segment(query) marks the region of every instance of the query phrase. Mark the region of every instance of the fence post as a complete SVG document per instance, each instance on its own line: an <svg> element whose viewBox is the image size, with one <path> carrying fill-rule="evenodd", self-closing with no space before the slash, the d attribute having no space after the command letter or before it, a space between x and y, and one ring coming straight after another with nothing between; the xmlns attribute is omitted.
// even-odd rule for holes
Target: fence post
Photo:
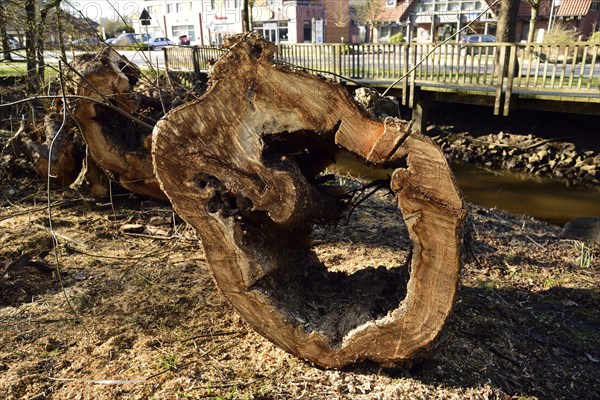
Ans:
<svg viewBox="0 0 600 400"><path fill-rule="evenodd" d="M509 64L508 71L506 79L506 90L504 100L504 107L503 116L509 116L510 104L514 76L519 73L518 61L517 56L517 44L511 44L510 47L509 60Z"/></svg>
<svg viewBox="0 0 600 400"><path fill-rule="evenodd" d="M502 105L503 89L504 69L505 63L506 45L501 43L499 50L499 57L496 51L494 63L495 61L496 65L494 68L494 72L496 75L497 80L495 101L494 106L494 115L500 115L501 105Z"/></svg>
<svg viewBox="0 0 600 400"><path fill-rule="evenodd" d="M195 80L200 78L200 68L199 51L200 49L196 46L195 45L192 49L192 54L193 66Z"/></svg>
<svg viewBox="0 0 600 400"><path fill-rule="evenodd" d="M169 65L168 60L169 62L168 55L168 47L163 47L164 58L165 66L165 70L169 71Z"/></svg>

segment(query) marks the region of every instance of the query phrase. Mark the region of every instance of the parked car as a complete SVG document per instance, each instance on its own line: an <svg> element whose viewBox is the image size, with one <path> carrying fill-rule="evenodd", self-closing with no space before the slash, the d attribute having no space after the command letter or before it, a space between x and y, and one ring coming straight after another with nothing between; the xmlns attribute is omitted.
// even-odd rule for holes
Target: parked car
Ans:
<svg viewBox="0 0 600 400"><path fill-rule="evenodd" d="M496 42L496 37L491 35L477 34L473 34L471 35L467 35L460 38L459 43L491 43ZM485 48L477 46L465 46L466 50L466 53L470 55L477 54L485 53Z"/></svg>
<svg viewBox="0 0 600 400"><path fill-rule="evenodd" d="M9 47L9 49L14 50L21 48L21 45L19 41L12 35L7 35L7 39Z"/></svg>
<svg viewBox="0 0 600 400"><path fill-rule="evenodd" d="M94 47L98 44L98 39L96 38L80 38L82 39L77 39L72 41L70 44L76 48L80 48L85 49L89 48Z"/></svg>
<svg viewBox="0 0 600 400"><path fill-rule="evenodd" d="M177 44L175 42L167 38L161 37L157 37L159 38L154 38L147 41L145 43L149 46L150 50L160 49L166 46L171 46Z"/></svg>
<svg viewBox="0 0 600 400"><path fill-rule="evenodd" d="M150 35L144 33L140 35L141 34L135 33L123 33L116 38L115 38L111 45L115 46L122 47L132 46L136 44L140 44L144 43L150 39Z"/></svg>
<svg viewBox="0 0 600 400"><path fill-rule="evenodd" d="M8 41L9 47L11 50L15 50L20 48L21 47L19 42L15 39L11 38L8 38Z"/></svg>
<svg viewBox="0 0 600 400"><path fill-rule="evenodd" d="M109 38L105 40L105 43L109 45L113 44L113 43L115 40L115 38Z"/></svg>
<svg viewBox="0 0 600 400"><path fill-rule="evenodd" d="M190 40L187 35L183 35L179 36L179 45L190 45Z"/></svg>

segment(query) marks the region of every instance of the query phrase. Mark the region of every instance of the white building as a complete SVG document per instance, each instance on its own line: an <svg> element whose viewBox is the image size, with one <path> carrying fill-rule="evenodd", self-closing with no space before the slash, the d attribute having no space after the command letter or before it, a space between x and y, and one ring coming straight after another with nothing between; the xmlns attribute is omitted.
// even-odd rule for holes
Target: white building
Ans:
<svg viewBox="0 0 600 400"><path fill-rule="evenodd" d="M194 0L190 1L172 0L144 0L143 5L151 16L150 25L146 26L136 23L136 31L145 33L147 28L149 34L153 37L167 37L177 42L180 35L187 35L193 45L221 44L224 38L229 35L242 32L241 0Z"/></svg>
<svg viewBox="0 0 600 400"><path fill-rule="evenodd" d="M150 25L144 26L138 21L134 21L136 32L143 33L147 31L153 37L167 37L177 42L180 35L187 35L193 45L222 44L225 37L242 31L242 12L243 0L144 0L143 6L151 16ZM307 0L255 0L252 10L253 30L262 34L266 39L278 43L299 43L308 42L321 43L327 41L326 26L326 4L339 5L340 0ZM341 0L345 4L348 11L347 0Z"/></svg>

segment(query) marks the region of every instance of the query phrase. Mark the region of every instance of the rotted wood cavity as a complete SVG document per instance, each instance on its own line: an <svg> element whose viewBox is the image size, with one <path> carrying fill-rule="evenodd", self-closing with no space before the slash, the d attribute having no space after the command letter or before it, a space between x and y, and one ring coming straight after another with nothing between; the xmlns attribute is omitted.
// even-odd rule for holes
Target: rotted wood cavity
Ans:
<svg viewBox="0 0 600 400"><path fill-rule="evenodd" d="M111 107L83 98L72 99L73 108L72 114L80 127L91 157L99 166L113 176L120 185L133 192L162 200L166 199L153 173L150 150L151 138L151 129L128 116L134 114L145 104L149 103L148 99L143 99L132 90L139 79L140 72L137 67L111 48L106 48L97 54L86 54L76 57L68 74L67 85L68 94L88 97L112 105ZM159 103L153 99L152 104L158 107ZM121 112L115 111L117 107Z"/></svg>
<svg viewBox="0 0 600 400"><path fill-rule="evenodd" d="M410 122L390 118L382 122L366 115L337 83L274 64L274 46L253 33L231 37L227 43L228 51L213 67L209 89L201 99L173 110L158 122L153 133L152 157L157 178L179 215L199 231L211 272L221 292L258 332L294 355L327 368L337 368L366 359L386 365L408 361L431 349L445 324L456 299L461 261L460 250L465 212L456 184L440 149L429 139L412 131ZM397 168L389 180L399 208L399 224L405 224L413 254L406 266L370 267L353 272L332 271L313 250L312 233L316 225L334 223L347 212L350 189L321 174L341 149L350 151L371 165Z"/></svg>

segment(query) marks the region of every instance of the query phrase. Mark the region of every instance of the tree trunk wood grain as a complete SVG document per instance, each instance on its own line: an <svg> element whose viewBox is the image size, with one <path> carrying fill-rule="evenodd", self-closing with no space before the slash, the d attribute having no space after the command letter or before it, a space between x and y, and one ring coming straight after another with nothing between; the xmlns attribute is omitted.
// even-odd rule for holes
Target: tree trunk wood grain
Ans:
<svg viewBox="0 0 600 400"><path fill-rule="evenodd" d="M293 354L323 367L338 368L364 359L390 365L419 357L432 347L450 314L457 295L461 260L460 251L465 210L460 195L442 152L430 139L411 131L411 124L397 119L375 120L364 113L338 84L319 77L275 65L273 61L274 46L254 34L232 36L227 43L229 50L214 66L208 91L201 99L175 109L159 121L154 129L152 151L155 171L162 188L181 217L196 228L200 235L210 269L221 292L259 333ZM312 224L338 218L345 204L338 188L322 184L318 176L341 148L351 151L372 165L395 169L390 183L413 243L408 282L391 269L385 276L404 286L399 298L388 299L384 308L374 306L377 299L364 300L359 293L379 293L374 271L360 271L366 279L328 271L309 247Z"/></svg>
<svg viewBox="0 0 600 400"><path fill-rule="evenodd" d="M86 99L78 98L71 101L74 105L72 114L81 129L92 159L123 187L135 193L161 200L167 199L158 184L153 172L150 149L151 139L151 130L108 107ZM141 97L132 90L137 82L140 72L136 66L110 48L106 48L97 54L85 54L75 59L68 74L68 94L89 97L102 102L107 102L130 114L140 109Z"/></svg>
<svg viewBox="0 0 600 400"><path fill-rule="evenodd" d="M54 186L62 187L70 185L74 181L81 166L79 151L72 132L72 126L61 128L62 122L62 116L52 113L45 116L43 126L45 137L44 141L28 138L24 139L24 143L31 155L36 169L39 175L45 179L48 179L48 171L51 176L50 183Z"/></svg>

